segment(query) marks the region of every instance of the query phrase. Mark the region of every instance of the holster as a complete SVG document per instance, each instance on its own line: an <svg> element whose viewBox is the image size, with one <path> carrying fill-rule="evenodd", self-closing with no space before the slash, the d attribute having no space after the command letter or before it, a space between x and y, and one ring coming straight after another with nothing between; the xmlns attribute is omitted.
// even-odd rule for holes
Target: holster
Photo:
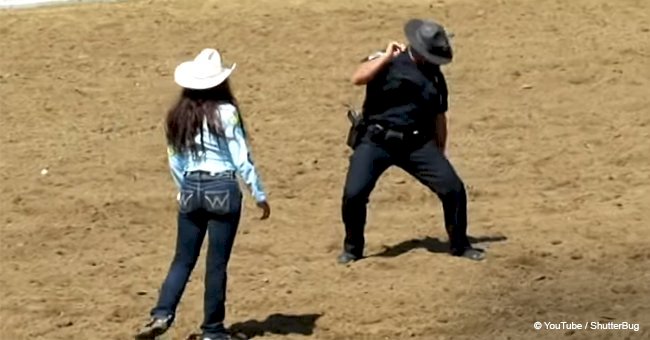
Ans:
<svg viewBox="0 0 650 340"><path fill-rule="evenodd" d="M363 135L365 130L365 126L362 113L359 112L353 108L350 107L347 112L347 116L351 124L350 128L348 132L346 144L352 149L354 150L359 143Z"/></svg>

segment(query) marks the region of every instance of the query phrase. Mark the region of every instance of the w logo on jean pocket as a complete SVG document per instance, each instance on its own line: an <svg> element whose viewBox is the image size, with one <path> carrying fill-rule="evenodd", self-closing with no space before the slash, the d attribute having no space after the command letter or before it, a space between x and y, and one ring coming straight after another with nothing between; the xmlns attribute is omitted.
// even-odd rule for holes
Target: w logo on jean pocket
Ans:
<svg viewBox="0 0 650 340"><path fill-rule="evenodd" d="M194 195L193 191L184 190L179 193L178 201L179 207L180 212L185 213L191 211L195 209L192 199Z"/></svg>
<svg viewBox="0 0 650 340"><path fill-rule="evenodd" d="M207 191L204 193L204 197L207 204L206 209L207 210L214 213L230 213L230 191Z"/></svg>

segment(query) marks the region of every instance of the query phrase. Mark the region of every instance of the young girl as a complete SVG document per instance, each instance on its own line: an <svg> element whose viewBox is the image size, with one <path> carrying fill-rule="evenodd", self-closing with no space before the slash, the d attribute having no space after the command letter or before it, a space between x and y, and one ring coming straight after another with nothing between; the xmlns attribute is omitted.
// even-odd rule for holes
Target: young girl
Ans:
<svg viewBox="0 0 650 340"><path fill-rule="evenodd" d="M236 66L227 68L222 65L220 53L213 49L204 49L194 60L182 63L175 69L175 82L184 88L176 105L169 111L166 121L166 135L170 168L174 180L179 189L178 233L175 254L168 274L162 286L157 304L151 311L151 320L135 339L153 339L166 332L174 321L176 309L192 271L197 261L205 234L208 233L204 302L204 319L201 327L203 340L217 340L230 339L224 326L227 273L227 266L238 227L242 206L242 193L238 185L236 174L240 175L251 190L259 208L263 211L261 219L269 218L270 210L262 183L254 164L246 140L246 134L237 103L229 87L228 78Z"/></svg>

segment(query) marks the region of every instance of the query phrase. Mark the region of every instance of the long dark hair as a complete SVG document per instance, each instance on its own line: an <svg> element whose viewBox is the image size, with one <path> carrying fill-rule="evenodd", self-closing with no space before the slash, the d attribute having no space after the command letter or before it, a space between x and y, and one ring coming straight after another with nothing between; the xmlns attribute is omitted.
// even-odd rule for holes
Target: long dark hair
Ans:
<svg viewBox="0 0 650 340"><path fill-rule="evenodd" d="M226 103L232 104L237 110L239 117L239 123L246 138L246 134L238 103L232 92L229 82L227 80L216 87L204 90L183 89L181 93L180 97L168 112L165 126L167 143L175 152L184 153L188 151L194 154L198 153L199 147L203 148L203 122L206 121L209 131L220 139L225 138L224 128L221 124L221 120L217 109L219 104ZM199 132L201 138L201 142L198 146L194 139Z"/></svg>

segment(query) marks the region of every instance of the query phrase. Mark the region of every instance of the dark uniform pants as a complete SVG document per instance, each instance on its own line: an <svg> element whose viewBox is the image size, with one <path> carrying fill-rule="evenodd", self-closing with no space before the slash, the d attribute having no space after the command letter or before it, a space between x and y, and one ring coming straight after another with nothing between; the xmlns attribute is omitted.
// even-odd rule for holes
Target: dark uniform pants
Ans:
<svg viewBox="0 0 650 340"><path fill-rule="evenodd" d="M431 142L412 148L396 147L392 150L385 146L373 142L366 139L357 146L351 157L345 185L342 206L342 217L346 233L344 244L344 250L357 257L362 257L365 242L364 231L366 220L368 199L379 178L390 166L395 165L401 168L414 177L439 196L442 203L444 214L445 227L450 241L450 253L458 255L471 246L466 234L467 228L467 200L464 185L452 166L442 152Z"/></svg>

